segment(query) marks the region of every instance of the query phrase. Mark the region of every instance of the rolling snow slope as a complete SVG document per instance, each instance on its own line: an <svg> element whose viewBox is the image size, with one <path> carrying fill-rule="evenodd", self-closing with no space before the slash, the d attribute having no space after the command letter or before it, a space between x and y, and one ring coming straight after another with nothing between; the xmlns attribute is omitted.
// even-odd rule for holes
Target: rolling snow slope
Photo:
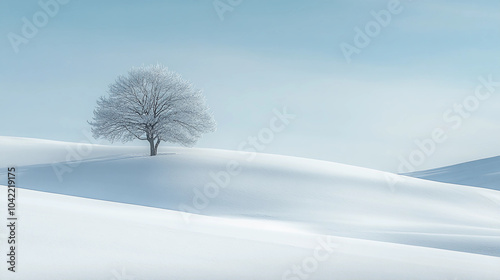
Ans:
<svg viewBox="0 0 500 280"><path fill-rule="evenodd" d="M0 180L5 181L6 166L17 165L19 187L53 194L20 190L20 203L23 207L24 225L21 234L26 238L21 253L29 258L24 265L43 271L43 261L36 265L36 253L53 249L66 256L74 251L73 260L84 258L85 265L95 265L100 275L108 274L111 265L120 270L120 264L135 271L138 279L161 279L166 275L175 279L196 279L203 273L211 279L229 279L241 274L240 279L280 279L289 267L312 254L318 236L333 236L343 250L335 251L341 258L331 257L312 274L310 279L455 279L495 279L500 272L500 193L492 190L433 182L335 163L282 156L202 149L164 148L156 158L145 155L147 149L136 147L111 147L7 137L0 137L0 153L5 155L0 163ZM61 194L117 202L113 203L66 196L56 195ZM161 268L162 259L171 264L170 269ZM70 267L71 258L59 260ZM194 243L202 247L201 251L193 250ZM51 279L57 279L57 272L50 272ZM59 257L52 255L46 262ZM65 241L57 246L59 239Z"/></svg>
<svg viewBox="0 0 500 280"><path fill-rule="evenodd" d="M440 168L406 174L409 176L441 182L466 185L487 188L495 190L500 190L500 156L458 164Z"/></svg>
<svg viewBox="0 0 500 280"><path fill-rule="evenodd" d="M18 195L21 205L19 209L20 225L18 256L19 260L17 273L7 272L5 262L0 263L0 279L19 280L48 280L67 279L76 280L101 279L105 280L224 279L302 279L291 275L294 266L299 266L301 275L310 279L408 279L497 279L500 271L500 258L488 256L420 247L328 236L296 229L285 223L236 218L223 218L200 216L191 224L186 224L178 212L166 210L59 195L20 189ZM319 247L322 257L315 262L311 261ZM3 253L6 245L2 241L0 247ZM6 231L2 226L1 236Z"/></svg>

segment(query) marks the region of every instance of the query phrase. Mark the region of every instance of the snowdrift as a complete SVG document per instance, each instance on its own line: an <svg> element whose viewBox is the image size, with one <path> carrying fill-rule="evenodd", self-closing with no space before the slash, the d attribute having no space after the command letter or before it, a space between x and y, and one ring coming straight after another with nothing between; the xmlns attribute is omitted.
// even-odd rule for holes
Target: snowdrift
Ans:
<svg viewBox="0 0 500 280"><path fill-rule="evenodd" d="M441 182L466 185L487 188L495 190L500 190L500 156L458 164L440 168L406 174L409 176Z"/></svg>
<svg viewBox="0 0 500 280"><path fill-rule="evenodd" d="M21 219L20 272L13 279L120 279L116 275L125 273L141 279L307 279L368 279L497 279L500 272L500 193L493 190L434 182L367 169L328 162L282 156L204 149L164 148L158 157L149 157L143 147L113 147L6 137L1 137L0 142L2 157L0 178L5 181L6 166L17 165ZM317 247L330 244L320 259L315 254ZM2 279L6 269L0 267Z"/></svg>

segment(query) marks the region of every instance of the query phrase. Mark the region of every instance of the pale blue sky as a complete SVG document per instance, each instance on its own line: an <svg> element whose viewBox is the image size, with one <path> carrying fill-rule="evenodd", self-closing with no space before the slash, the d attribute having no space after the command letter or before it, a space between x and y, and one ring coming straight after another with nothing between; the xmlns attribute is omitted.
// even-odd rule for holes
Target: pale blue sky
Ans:
<svg viewBox="0 0 500 280"><path fill-rule="evenodd" d="M416 147L414 140L428 137L435 128L445 125L442 114L473 93L480 75L500 81L500 1L400 1L403 12L393 15L391 20L360 54L353 55L351 63L347 62L339 46L344 42L353 44L356 27L362 28L373 19L371 12L385 9L390 1L311 1L285 0L267 1L245 0L220 20L211 0L134 1L73 1L61 6L57 14L15 53L8 36L11 32L22 35L23 17L30 19L42 9L36 1L0 0L0 7L0 92L2 100L0 135L30 137L68 141L81 141L98 97L105 94L107 87L118 75L126 73L131 67L160 62L182 75L204 91L218 123L218 131L203 138L197 147L236 149L239 143L268 125L273 109L285 106L298 117L266 147L265 152L321 159L396 172L400 156L407 157ZM500 154L500 88L456 130L450 130L448 139L417 169L433 167Z"/></svg>

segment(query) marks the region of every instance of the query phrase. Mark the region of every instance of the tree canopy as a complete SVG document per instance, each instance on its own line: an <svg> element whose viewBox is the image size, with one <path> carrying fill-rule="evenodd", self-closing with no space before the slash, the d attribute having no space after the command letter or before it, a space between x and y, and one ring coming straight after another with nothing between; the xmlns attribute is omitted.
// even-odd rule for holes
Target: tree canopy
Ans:
<svg viewBox="0 0 500 280"><path fill-rule="evenodd" d="M197 89L189 82L185 80L178 74L161 65L154 65L130 69L127 75L120 76L109 87L109 95L98 100L91 125L93 136L97 138L103 138L113 142L119 140L126 142L136 139L149 141L150 145L150 154L155 156L159 145L161 141L181 144L185 146L193 146L204 133L215 131L216 123L206 104L202 91Z"/></svg>

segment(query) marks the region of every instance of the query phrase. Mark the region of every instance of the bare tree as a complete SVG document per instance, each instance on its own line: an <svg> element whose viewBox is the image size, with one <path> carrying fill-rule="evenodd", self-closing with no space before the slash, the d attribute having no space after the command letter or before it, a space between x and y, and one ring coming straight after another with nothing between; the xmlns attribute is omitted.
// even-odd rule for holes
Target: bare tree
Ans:
<svg viewBox="0 0 500 280"><path fill-rule="evenodd" d="M119 76L114 83L109 86L109 96L100 98L97 102L97 107L94 111L93 121L88 123L92 126L92 133L95 138L103 138L112 142L119 140L126 142L136 139L149 141L150 147L150 156L156 155L161 141L181 144L185 146L193 146L202 135L202 134L215 131L216 124L206 104L201 91L194 88L192 84L184 80L177 74L160 65L132 68L126 76Z"/></svg>

